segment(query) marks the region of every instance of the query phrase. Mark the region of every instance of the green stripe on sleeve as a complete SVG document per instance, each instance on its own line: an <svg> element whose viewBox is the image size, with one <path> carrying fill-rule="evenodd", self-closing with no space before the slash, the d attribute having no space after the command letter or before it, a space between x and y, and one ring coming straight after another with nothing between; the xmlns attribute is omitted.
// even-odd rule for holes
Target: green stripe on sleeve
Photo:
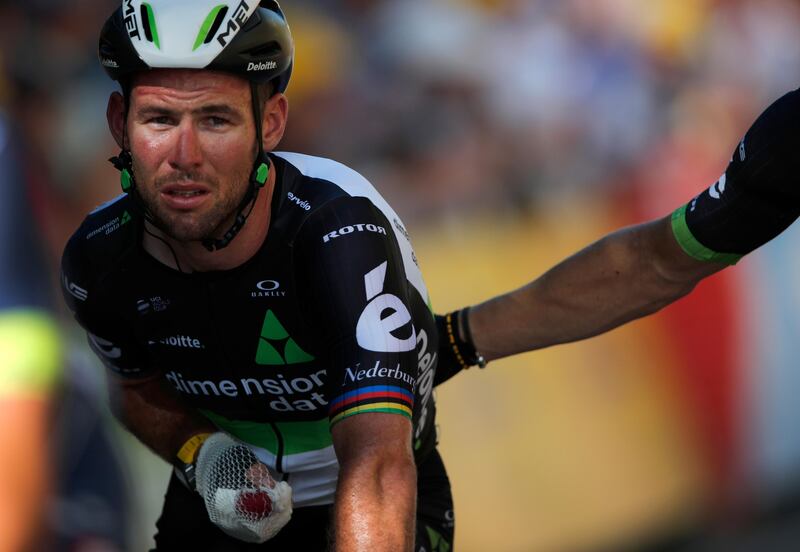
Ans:
<svg viewBox="0 0 800 552"><path fill-rule="evenodd" d="M47 313L30 310L0 312L0 396L32 392L39 393L49 391L60 379L62 367L62 348L57 325Z"/></svg>
<svg viewBox="0 0 800 552"><path fill-rule="evenodd" d="M740 254L715 252L701 244L692 234L688 226L686 219L686 205L684 205L672 213L671 224L674 236L681 247L688 255L698 260L703 261L715 262L730 265L735 264L744 256Z"/></svg>

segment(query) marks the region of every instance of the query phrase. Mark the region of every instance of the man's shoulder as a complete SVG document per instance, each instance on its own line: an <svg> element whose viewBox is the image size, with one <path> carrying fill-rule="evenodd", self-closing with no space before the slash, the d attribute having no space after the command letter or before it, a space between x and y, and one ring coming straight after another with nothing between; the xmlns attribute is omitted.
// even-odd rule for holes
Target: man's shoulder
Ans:
<svg viewBox="0 0 800 552"><path fill-rule="evenodd" d="M362 174L347 165L331 159L296 153L280 152L274 154L286 163L285 171L293 174L289 180L294 184L289 188L295 188L297 192L302 192L309 196L309 203L310 210L320 206L330 200L345 197L365 197L375 202L384 202L380 194ZM313 204L310 199L315 199Z"/></svg>
<svg viewBox="0 0 800 552"><path fill-rule="evenodd" d="M284 172L287 185L281 192L290 203L296 204L307 211L308 218L312 218L316 215L327 212L332 209L337 211L353 209L357 212L368 206L378 211L389 220L398 219L397 215L380 193L361 173L335 160L296 153L280 152L273 154L285 163Z"/></svg>
<svg viewBox="0 0 800 552"><path fill-rule="evenodd" d="M351 186L357 184L369 184L365 177L352 168L338 161L328 158L293 152L275 152L272 154L289 164L303 176L314 179L326 180L336 184L341 184Z"/></svg>
<svg viewBox="0 0 800 552"><path fill-rule="evenodd" d="M136 243L139 212L135 207L131 198L125 193L96 208L88 214L82 223L69 239L64 251L64 260L72 261L68 264L87 263L95 270L103 266L114 266L121 255Z"/></svg>

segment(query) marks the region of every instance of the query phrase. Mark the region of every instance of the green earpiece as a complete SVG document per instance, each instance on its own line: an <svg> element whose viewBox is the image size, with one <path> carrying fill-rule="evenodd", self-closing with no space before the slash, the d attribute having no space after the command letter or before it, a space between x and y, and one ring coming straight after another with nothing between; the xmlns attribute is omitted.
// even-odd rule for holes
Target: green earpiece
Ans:
<svg viewBox="0 0 800 552"><path fill-rule="evenodd" d="M269 171L269 167L268 163L261 163L257 170L256 169L255 180L259 187L263 187L265 184L268 177Z"/></svg>
<svg viewBox="0 0 800 552"><path fill-rule="evenodd" d="M123 192L128 193L132 189L133 185L131 173L128 169L122 169L120 178L121 182L121 185Z"/></svg>

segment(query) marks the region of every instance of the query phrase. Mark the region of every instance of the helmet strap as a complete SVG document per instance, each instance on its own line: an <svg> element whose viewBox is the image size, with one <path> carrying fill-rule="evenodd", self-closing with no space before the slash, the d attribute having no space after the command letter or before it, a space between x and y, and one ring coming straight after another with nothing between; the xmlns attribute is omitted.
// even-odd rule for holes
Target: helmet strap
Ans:
<svg viewBox="0 0 800 552"><path fill-rule="evenodd" d="M123 124L122 132L123 134L123 145L119 155L108 159L120 173L120 180L122 191L128 195L135 189L135 180L133 174L131 153L125 146L127 142L127 120L130 106L129 91L123 84L122 94L124 103Z"/></svg>
<svg viewBox="0 0 800 552"><path fill-rule="evenodd" d="M240 232L249 216L254 208L258 193L265 184L269 174L270 160L263 148L262 129L262 111L258 94L258 85L251 81L250 85L251 89L252 108L256 131L257 153L249 180L248 190L238 208L236 217L233 224L221 239L206 238L202 240L203 246L209 251L219 250L227 246L236 236Z"/></svg>

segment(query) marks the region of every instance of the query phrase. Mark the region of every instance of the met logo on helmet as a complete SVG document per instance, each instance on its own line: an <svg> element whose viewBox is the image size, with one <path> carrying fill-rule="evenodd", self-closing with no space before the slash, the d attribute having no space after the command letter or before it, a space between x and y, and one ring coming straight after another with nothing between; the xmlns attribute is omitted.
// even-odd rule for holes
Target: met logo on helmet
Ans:
<svg viewBox="0 0 800 552"><path fill-rule="evenodd" d="M268 61L266 62L261 62L259 63L251 62L248 64L247 71L259 71L272 70L277 69L277 62L273 61Z"/></svg>
<svg viewBox="0 0 800 552"><path fill-rule="evenodd" d="M242 0L235 10L228 22L226 30L218 35L217 40L223 47L227 45L229 38L239 30L245 23L248 17L249 6L247 0Z"/></svg>
<svg viewBox="0 0 800 552"><path fill-rule="evenodd" d="M138 26L138 22L135 15L136 11L133 5L134 0L124 0L124 23L130 37L133 38L141 39Z"/></svg>

